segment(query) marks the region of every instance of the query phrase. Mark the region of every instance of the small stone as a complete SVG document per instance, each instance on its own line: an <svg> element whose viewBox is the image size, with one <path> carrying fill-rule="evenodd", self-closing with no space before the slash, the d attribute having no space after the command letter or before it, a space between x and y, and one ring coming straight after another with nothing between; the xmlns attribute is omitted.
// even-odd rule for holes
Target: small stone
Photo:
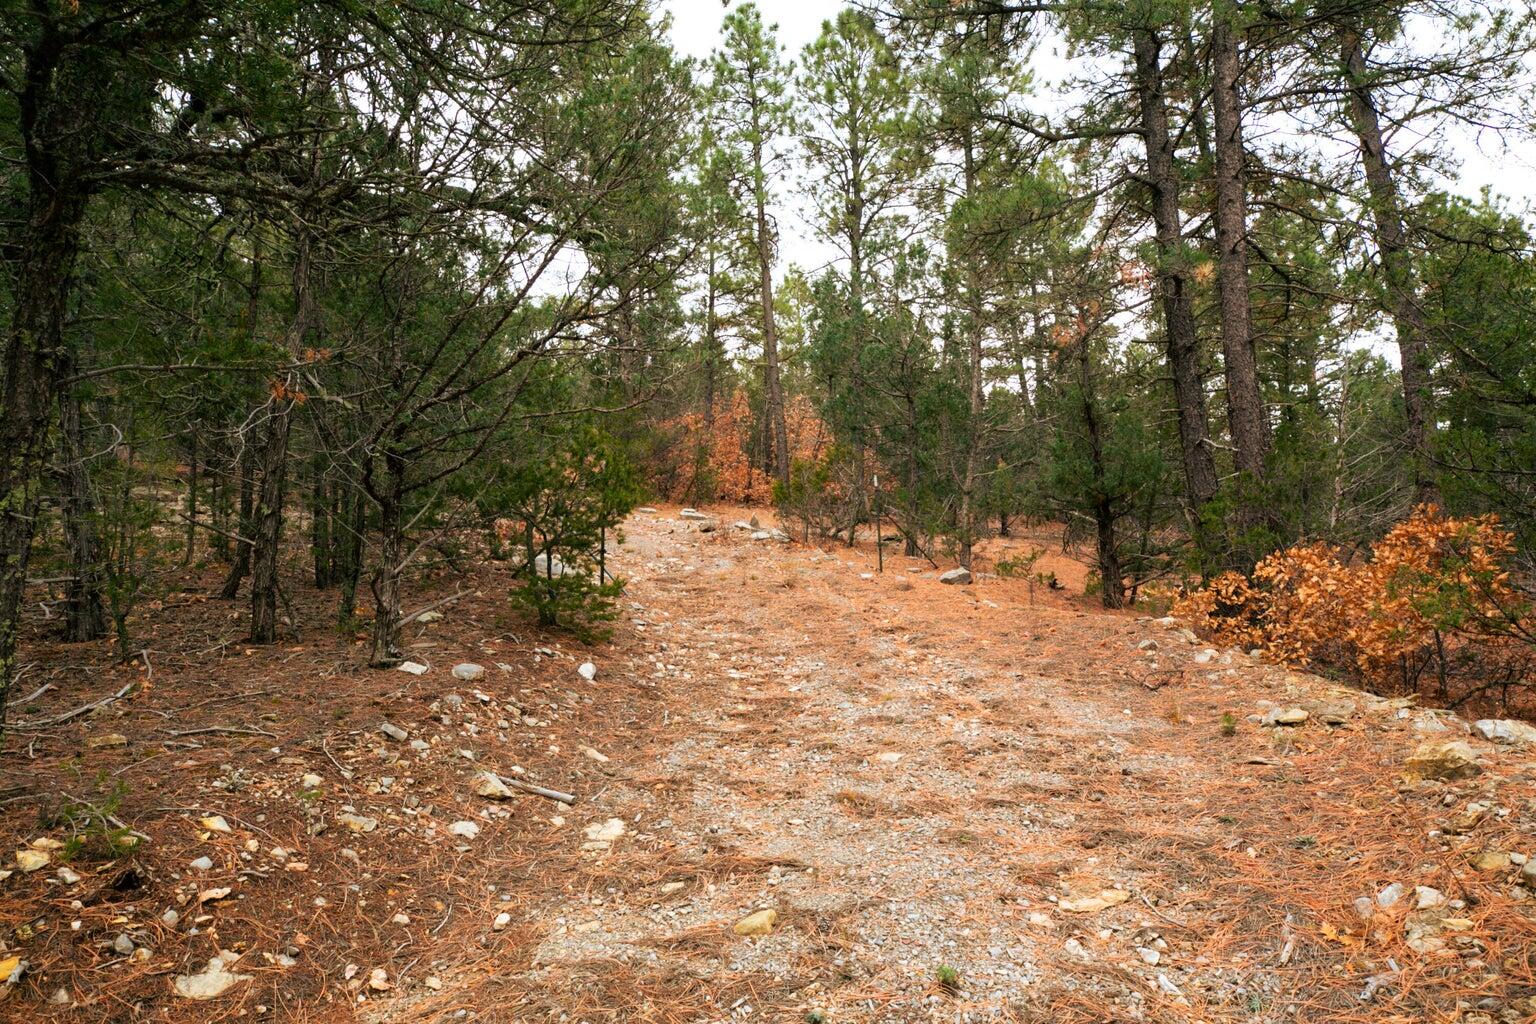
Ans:
<svg viewBox="0 0 1536 1024"><path fill-rule="evenodd" d="M1155 651L1159 650L1159 645L1155 639L1148 638L1141 641L1137 646L1138 650L1149 651Z"/></svg>
<svg viewBox="0 0 1536 1024"><path fill-rule="evenodd" d="M428 976L423 983L426 988L433 991L439 991L442 987L442 981L436 976Z"/></svg>
<svg viewBox="0 0 1536 1024"><path fill-rule="evenodd" d="M208 856L204 855L192 860L189 865L193 870L202 871L207 871L213 869L213 860Z"/></svg>
<svg viewBox="0 0 1536 1024"><path fill-rule="evenodd" d="M15 856L17 866L23 873L32 873L50 864L51 856L47 852L31 849L18 850Z"/></svg>
<svg viewBox="0 0 1536 1024"><path fill-rule="evenodd" d="M777 911L771 908L758 911L737 922L733 928L734 933L741 936L757 936L766 935L771 933L777 918Z"/></svg>
<svg viewBox="0 0 1536 1024"><path fill-rule="evenodd" d="M1057 905L1062 910L1075 913L1087 913L1100 911L1126 902L1129 898L1129 893L1119 889L1105 889L1096 894L1083 897L1061 899Z"/></svg>
<svg viewBox="0 0 1536 1024"><path fill-rule="evenodd" d="M201 826L209 831L226 834L232 833L232 830L227 821L222 815L210 815L200 819Z"/></svg>
<svg viewBox="0 0 1536 1024"><path fill-rule="evenodd" d="M236 984L250 980L252 976L229 972L223 956L216 956L210 960L205 971L199 974L178 976L173 980L173 989L180 997L198 1000L206 1000L216 998Z"/></svg>
<svg viewBox="0 0 1536 1024"><path fill-rule="evenodd" d="M1420 744L1405 762L1405 773L1409 778L1422 779L1458 779L1478 775L1482 770L1475 751L1464 741L1430 741Z"/></svg>
<svg viewBox="0 0 1536 1024"><path fill-rule="evenodd" d="M582 745L580 749L583 755L594 761L601 763L607 763L611 760L605 755L590 746Z"/></svg>
<svg viewBox="0 0 1536 1024"><path fill-rule="evenodd" d="M626 825L622 819L610 818L604 822L591 824L585 830L585 835L589 841L595 842L610 843L626 834Z"/></svg>
<svg viewBox="0 0 1536 1024"><path fill-rule="evenodd" d="M339 814L337 820L351 830L358 833L369 833L375 830L378 825L377 819L371 817L349 813Z"/></svg>
<svg viewBox="0 0 1536 1024"><path fill-rule="evenodd" d="M423 664L411 661L403 661L395 668L400 671L419 676L424 674L429 671L428 666Z"/></svg>
<svg viewBox="0 0 1536 1024"><path fill-rule="evenodd" d="M496 915L493 920L492 927L494 931L502 931L511 923L511 915L505 911Z"/></svg>
<svg viewBox="0 0 1536 1024"><path fill-rule="evenodd" d="M1264 715L1262 721L1265 726L1296 726L1305 722L1310 718L1310 713L1304 709L1296 707L1281 709L1276 709Z"/></svg>
<svg viewBox="0 0 1536 1024"><path fill-rule="evenodd" d="M1158 950L1147 947L1138 947L1136 951L1142 960L1148 965L1155 966L1159 964L1161 956Z"/></svg>
<svg viewBox="0 0 1536 1024"><path fill-rule="evenodd" d="M449 830L453 835L472 840L478 837L480 833L480 826L474 822L462 819L451 824Z"/></svg>
<svg viewBox="0 0 1536 1024"><path fill-rule="evenodd" d="M973 580L970 570L963 567L958 567L942 573L938 578L942 584L953 585L971 584Z"/></svg>
<svg viewBox="0 0 1536 1024"><path fill-rule="evenodd" d="M589 682L595 679L597 672L595 664L589 661L581 664L577 669L578 675Z"/></svg>
<svg viewBox="0 0 1536 1024"><path fill-rule="evenodd" d="M895 763L901 760L903 756L902 752L886 751L876 755L876 760L885 763Z"/></svg>
<svg viewBox="0 0 1536 1024"><path fill-rule="evenodd" d="M88 747L95 749L124 747L128 745L127 737L119 733L112 733L90 738L87 742Z"/></svg>
<svg viewBox="0 0 1536 1024"><path fill-rule="evenodd" d="M681 891L686 887L687 883L680 881L665 882L660 888L661 895L670 895Z"/></svg>
<svg viewBox="0 0 1536 1024"><path fill-rule="evenodd" d="M1447 901L1445 895L1440 891L1431 887L1419 885L1415 887L1415 909L1420 910L1432 909L1444 905Z"/></svg>
<svg viewBox="0 0 1536 1024"><path fill-rule="evenodd" d="M477 795L487 799L500 800L510 799L516 794L502 782L498 776L491 772L479 772L471 781L473 792Z"/></svg>
<svg viewBox="0 0 1536 1024"><path fill-rule="evenodd" d="M1509 868L1511 864L1509 856L1506 852L1494 850L1485 850L1473 856L1470 861L1472 867L1476 870L1482 872L1496 872L1503 871Z"/></svg>
<svg viewBox="0 0 1536 1024"><path fill-rule="evenodd" d="M169 908L160 915L161 924L168 928L175 928L179 922L180 918L179 913L173 908Z"/></svg>
<svg viewBox="0 0 1536 1024"><path fill-rule="evenodd" d="M392 986L388 979L387 971L381 967L372 969L368 981L368 987L373 990L382 992L390 990Z"/></svg>
<svg viewBox="0 0 1536 1024"><path fill-rule="evenodd" d="M409 745L412 750L419 753L424 753L430 750L430 744L424 740L419 738L415 738L410 741Z"/></svg>
<svg viewBox="0 0 1536 1024"><path fill-rule="evenodd" d="M410 924L410 917L404 913L397 913L390 919L393 924L404 926Z"/></svg>
<svg viewBox="0 0 1536 1024"><path fill-rule="evenodd" d="M409 737L407 731L386 721L380 724L378 731L392 739L403 742Z"/></svg>
<svg viewBox="0 0 1536 1024"><path fill-rule="evenodd" d="M60 867L56 873L58 880L67 885L72 885L77 883L81 880L81 876L76 872L67 867Z"/></svg>
<svg viewBox="0 0 1536 1024"><path fill-rule="evenodd" d="M1406 887L1401 883L1394 882L1381 890L1376 897L1376 904L1384 909L1394 906L1406 893Z"/></svg>
<svg viewBox="0 0 1536 1024"><path fill-rule="evenodd" d="M451 671L453 677L462 681L475 681L481 679L485 674L485 669L480 665L472 663L461 663L454 666Z"/></svg>
<svg viewBox="0 0 1536 1024"><path fill-rule="evenodd" d="M316 774L311 773L304 775L301 779L301 785L304 790L314 790L320 788L323 783L322 777Z"/></svg>
<svg viewBox="0 0 1536 1024"><path fill-rule="evenodd" d="M444 613L435 609L426 611L417 616L416 621L420 623L431 623L441 621L444 617Z"/></svg>
<svg viewBox="0 0 1536 1024"><path fill-rule="evenodd" d="M125 933L119 933L114 939L112 945L113 950L118 954L124 956L130 955L134 952L135 946L131 938Z"/></svg>
<svg viewBox="0 0 1536 1024"><path fill-rule="evenodd" d="M1536 887L1536 859L1530 859L1523 865L1520 873L1520 877L1523 884L1529 887Z"/></svg>

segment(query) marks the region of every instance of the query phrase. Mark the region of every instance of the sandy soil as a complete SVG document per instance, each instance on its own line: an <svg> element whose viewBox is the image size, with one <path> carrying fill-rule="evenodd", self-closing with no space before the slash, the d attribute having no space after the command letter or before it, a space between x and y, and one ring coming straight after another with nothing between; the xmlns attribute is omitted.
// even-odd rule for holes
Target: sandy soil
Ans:
<svg viewBox="0 0 1536 1024"><path fill-rule="evenodd" d="M1402 760L1419 742L1465 738L1464 722L1206 647L1174 624L1094 611L1080 601L1015 579L946 587L928 563L890 555L876 574L873 550L755 541L731 524L752 512L722 508L708 531L668 510L637 514L612 562L629 583L614 641L589 647L530 634L495 597L496 568L483 568L482 593L418 632L425 676L358 670L352 637L244 654L235 646L210 670L193 645L160 668L160 687L63 725L13 737L5 753L6 837L18 845L69 830L37 823L51 786L103 791L102 773L130 782L113 814L150 837L126 859L73 861L74 884L45 869L0 881L7 944L32 966L0 1012L71 1020L670 1021L1519 1021L1536 1017L1536 905L1520 863L1535 852L1536 757L1474 740L1481 772L1459 781L1403 781ZM487 767L577 795L573 807L529 795L492 803L471 792L473 773ZM173 978L201 970L220 949L247 979L208 1003L172 995ZM116 688L107 673L66 694L47 693L23 720L46 720ZM215 704L164 719L197 683ZM459 682L447 670L460 659L485 665L484 679ZM81 652L44 648L40 679ZM1307 709L1301 725L1263 725L1266 712ZM734 928L760 910L773 922L750 936ZM231 832L210 832L198 818L222 813ZM262 731L168 735L207 725ZM220 695L260 689L270 694L219 704ZM88 745L105 735L124 735L126 747ZM379 734L384 719L416 744ZM123 933L144 953L111 948ZM346 814L375 822L354 832Z"/></svg>

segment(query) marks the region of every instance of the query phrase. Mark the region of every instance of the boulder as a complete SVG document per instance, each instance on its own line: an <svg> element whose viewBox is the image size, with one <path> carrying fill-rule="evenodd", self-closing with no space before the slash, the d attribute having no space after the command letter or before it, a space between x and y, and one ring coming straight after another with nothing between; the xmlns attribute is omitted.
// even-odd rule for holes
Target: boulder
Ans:
<svg viewBox="0 0 1536 1024"><path fill-rule="evenodd" d="M534 569L538 576L546 578L555 578L562 577L572 570L557 557L553 557L545 553L539 553L534 560Z"/></svg>
<svg viewBox="0 0 1536 1024"><path fill-rule="evenodd" d="M1473 722L1473 729L1478 735L1487 740L1503 744L1524 745L1536 745L1536 726L1515 720L1501 720L1486 719Z"/></svg>
<svg viewBox="0 0 1536 1024"><path fill-rule="evenodd" d="M942 573L938 578L941 583L950 585L969 584L974 580L970 571L962 566Z"/></svg>
<svg viewBox="0 0 1536 1024"><path fill-rule="evenodd" d="M1460 779L1478 775L1482 770L1475 751L1464 741L1428 741L1420 744L1405 762L1405 772L1408 777L1419 779Z"/></svg>

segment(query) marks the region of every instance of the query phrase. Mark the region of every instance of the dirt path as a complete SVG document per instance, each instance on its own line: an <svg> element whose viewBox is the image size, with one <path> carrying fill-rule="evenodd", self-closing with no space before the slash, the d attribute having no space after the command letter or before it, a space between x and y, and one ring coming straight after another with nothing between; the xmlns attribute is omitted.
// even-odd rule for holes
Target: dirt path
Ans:
<svg viewBox="0 0 1536 1024"><path fill-rule="evenodd" d="M948 587L903 557L872 578L872 553L753 542L727 518L708 534L668 513L638 518L627 549L631 607L652 645L630 668L663 692L662 726L640 746L608 751L623 781L581 812L583 821L624 820L627 834L584 854L605 885L567 907L539 942L527 980L548 992L547 1010L618 1020L821 1019L841 1021L1145 1019L1420 1019L1425 1012L1525 1019L1531 994L1529 901L1504 878L1476 878L1433 825L1478 795L1520 806L1477 840L1530 851L1531 761L1505 756L1513 777L1399 788L1395 774L1404 744L1444 729L1440 721L1192 643L1167 626L1032 602L1024 585L985 578L973 587ZM1311 708L1308 724L1273 728L1242 720L1270 706ZM1408 894L1366 923L1353 904L1398 881ZM742 938L730 926L763 909L776 917L768 934ZM1414 911L1416 884L1438 889L1457 903ZM1449 935L1437 922L1459 914L1476 921ZM1405 943L1412 934L1436 936L1421 955ZM1234 737L1221 734L1223 712L1240 722Z"/></svg>
<svg viewBox="0 0 1536 1024"><path fill-rule="evenodd" d="M218 567L193 568L180 591L136 625L154 667L121 663L110 650L35 639L21 737L1 754L0 965L27 963L0 1019L210 1022L675 1024L730 1021L1326 1022L1415 1021L1504 1024L1536 1018L1536 768L1531 751L1472 740L1477 773L1453 780L1404 781L1404 759L1418 744L1468 738L1460 719L1343 689L1205 645L1170 622L1096 612L1080 599L983 574L973 586L944 586L928 564L856 550L754 540L724 508L713 525L681 519L675 509L636 515L612 561L629 586L610 644L533 631L505 600L512 565L491 562L420 584L420 597L474 591L405 638L423 674L362 668L367 634L311 630L283 646L244 647L242 609L210 598ZM473 782L486 769L575 793L573 807L532 796L486 800ZM326 623L331 596L301 589L293 597L303 622ZM145 842L111 850L125 821ZM218 983L215 998L194 1000L186 986ZM1049 552L1036 565L1081 580ZM460 680L449 669L472 661L480 675ZM73 709L132 690L86 715Z"/></svg>

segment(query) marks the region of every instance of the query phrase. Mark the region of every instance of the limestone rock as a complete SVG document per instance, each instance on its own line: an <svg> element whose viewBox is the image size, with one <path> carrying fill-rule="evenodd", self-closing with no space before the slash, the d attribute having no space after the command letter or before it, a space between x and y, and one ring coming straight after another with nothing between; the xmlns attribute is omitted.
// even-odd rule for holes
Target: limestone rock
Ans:
<svg viewBox="0 0 1536 1024"><path fill-rule="evenodd" d="M1123 890L1111 888L1103 890L1096 894L1073 898L1066 898L1059 901L1058 906L1062 910L1074 913L1088 913L1100 911L1126 902L1131 894Z"/></svg>
<svg viewBox="0 0 1536 1024"><path fill-rule="evenodd" d="M1306 722L1310 717L1310 713L1305 709L1298 707L1273 709L1263 716L1262 723L1267 726L1295 726Z"/></svg>
<svg viewBox="0 0 1536 1024"><path fill-rule="evenodd" d="M224 954L211 959L203 973L178 976L173 980L173 989L180 997L197 1000L206 1000L216 998L238 983L250 980L252 976L229 972Z"/></svg>
<svg viewBox="0 0 1536 1024"><path fill-rule="evenodd" d="M454 666L451 671L454 678L464 681L473 681L481 679L485 674L485 670L482 666L472 663L461 663Z"/></svg>
<svg viewBox="0 0 1536 1024"><path fill-rule="evenodd" d="M1405 762L1405 772L1410 778L1423 779L1460 779L1478 775L1482 770L1475 751L1464 741L1428 741L1420 744Z"/></svg>
<svg viewBox="0 0 1536 1024"><path fill-rule="evenodd" d="M577 669L578 674L584 679L590 682L594 679L597 673L597 669L594 663L590 662L584 662Z"/></svg>
<svg viewBox="0 0 1536 1024"><path fill-rule="evenodd" d="M480 834L480 826L474 822L466 820L453 822L448 829L453 835L468 839L474 839Z"/></svg>
<svg viewBox="0 0 1536 1024"><path fill-rule="evenodd" d="M408 738L408 734L405 730L386 721L380 724L378 731L392 739L403 742Z"/></svg>
<svg viewBox="0 0 1536 1024"><path fill-rule="evenodd" d="M970 584L974 580L970 571L962 566L942 573L938 578L941 583L951 585Z"/></svg>
<svg viewBox="0 0 1536 1024"><path fill-rule="evenodd" d="M51 859L50 854L44 851L29 849L18 850L15 856L17 867L24 873L34 872L48 865Z"/></svg>
<svg viewBox="0 0 1536 1024"><path fill-rule="evenodd" d="M776 922L777 913L774 909L768 908L751 914L736 923L733 928L734 933L741 936L760 936L770 934Z"/></svg>
<svg viewBox="0 0 1536 1024"><path fill-rule="evenodd" d="M512 798L515 794L493 772L481 772L474 777L471 784L474 793L482 797L495 800L503 800Z"/></svg>
<svg viewBox="0 0 1536 1024"><path fill-rule="evenodd" d="M1483 738L1497 743L1517 745L1536 745L1536 726L1515 720L1501 720L1485 719L1473 722L1473 729Z"/></svg>

